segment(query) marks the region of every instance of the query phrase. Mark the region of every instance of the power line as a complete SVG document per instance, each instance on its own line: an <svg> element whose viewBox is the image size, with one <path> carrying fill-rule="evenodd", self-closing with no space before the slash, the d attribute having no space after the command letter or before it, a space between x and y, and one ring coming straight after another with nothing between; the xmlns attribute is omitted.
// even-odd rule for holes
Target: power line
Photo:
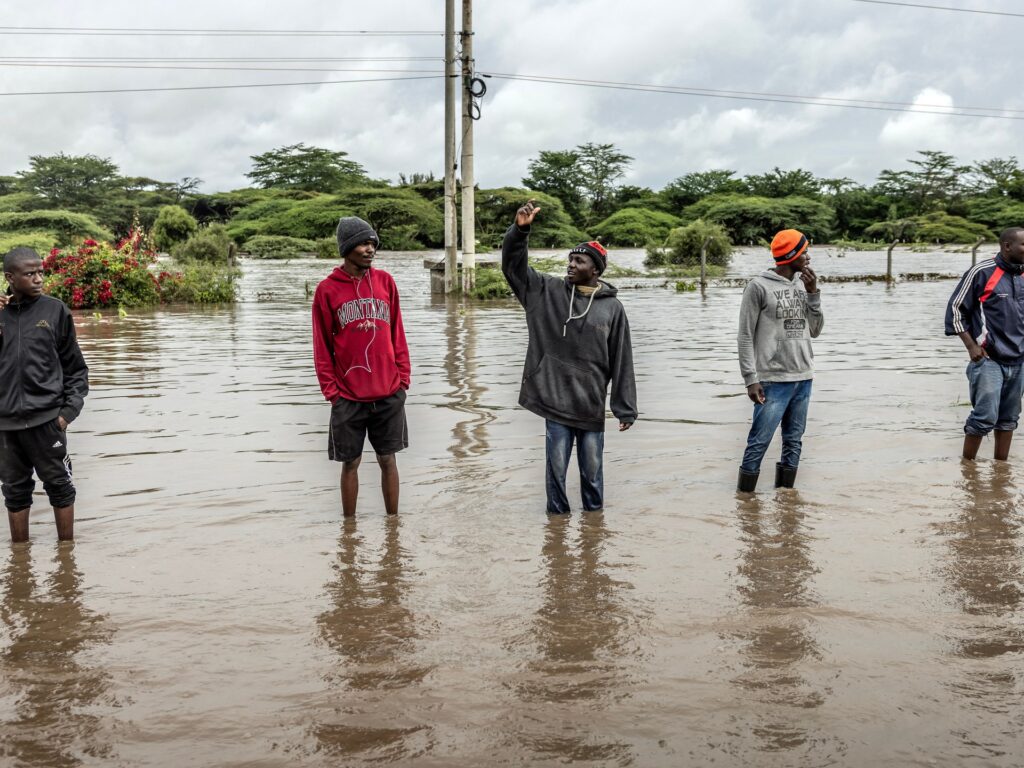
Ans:
<svg viewBox="0 0 1024 768"><path fill-rule="evenodd" d="M1024 18L1024 13L1005 12L988 10L972 9L925 4L904 2L899 2L892 0L853 0L853 2L857 2L881 5L896 6L930 10L936 10L984 15L1012 17Z"/></svg>
<svg viewBox="0 0 1024 768"><path fill-rule="evenodd" d="M91 63L51 63L47 62L7 61L0 59L0 67L53 68L75 70L156 70L160 71L173 70L184 72L345 72L435 74L441 77L445 74L443 69L429 70L381 70L305 67L184 67L173 65L123 65L119 62L114 65L102 65Z"/></svg>
<svg viewBox="0 0 1024 768"><path fill-rule="evenodd" d="M442 79L444 75L420 75L422 76L367 79L312 81L296 82L192 86L106 89L96 89L48 91L0 92L0 97L29 96L74 95L129 93L185 91L195 91L266 88L359 83L393 82L404 81Z"/></svg>
<svg viewBox="0 0 1024 768"><path fill-rule="evenodd" d="M329 57L309 56L301 57L265 56L164 57L142 56L11 56L3 55L0 59L10 61L71 62L69 63L86 62L236 62L400 62L425 61L443 61L443 56L379 56Z"/></svg>
<svg viewBox="0 0 1024 768"><path fill-rule="evenodd" d="M133 28L46 27L0 26L0 35L46 35L69 36L206 36L251 37L362 37L443 36L444 32L419 30L389 30L383 31L361 30L294 30L272 29L183 29Z"/></svg>
<svg viewBox="0 0 1024 768"><path fill-rule="evenodd" d="M879 102L856 100L845 100L828 97L803 96L745 91L733 91L677 86L670 86L591 80L572 78L501 73L489 73L484 76L499 79L607 89L698 96L714 98L855 109L964 117L975 117L1012 120L1024 120L1024 110L1006 109L991 107L971 107L955 108L942 105L921 105L903 102Z"/></svg>

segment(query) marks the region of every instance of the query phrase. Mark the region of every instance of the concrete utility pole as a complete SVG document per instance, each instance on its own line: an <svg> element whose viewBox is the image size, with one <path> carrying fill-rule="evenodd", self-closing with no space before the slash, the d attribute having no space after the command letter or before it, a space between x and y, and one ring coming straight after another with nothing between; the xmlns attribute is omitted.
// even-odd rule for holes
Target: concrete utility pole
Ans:
<svg viewBox="0 0 1024 768"><path fill-rule="evenodd" d="M445 262L444 287L446 295L456 290L457 264L457 234L455 162L456 148L456 103L455 94L457 73L456 64L455 23L455 0L445 0L445 162L444 191Z"/></svg>
<svg viewBox="0 0 1024 768"><path fill-rule="evenodd" d="M462 0L462 150L461 154L462 232L463 273L462 286L464 294L469 292L475 287L475 205L474 146L473 139L474 121L472 112L473 98L471 91L474 68L472 18L472 0Z"/></svg>

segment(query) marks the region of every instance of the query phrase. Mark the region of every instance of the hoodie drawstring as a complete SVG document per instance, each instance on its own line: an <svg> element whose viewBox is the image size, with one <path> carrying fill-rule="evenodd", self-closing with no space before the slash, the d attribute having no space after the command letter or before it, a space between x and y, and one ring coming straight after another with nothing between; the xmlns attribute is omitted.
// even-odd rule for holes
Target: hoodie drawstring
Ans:
<svg viewBox="0 0 1024 768"><path fill-rule="evenodd" d="M597 290L591 293L589 301L585 310L582 314L574 316L573 313L574 300L576 289L575 283L573 284L570 298L568 318L563 326L563 337L566 337L567 326L570 321L583 318L588 314L597 291Z"/></svg>

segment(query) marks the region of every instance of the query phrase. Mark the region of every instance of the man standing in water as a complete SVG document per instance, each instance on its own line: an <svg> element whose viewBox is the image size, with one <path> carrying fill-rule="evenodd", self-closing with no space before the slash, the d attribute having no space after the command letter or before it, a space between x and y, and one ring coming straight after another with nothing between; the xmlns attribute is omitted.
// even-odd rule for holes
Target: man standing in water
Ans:
<svg viewBox="0 0 1024 768"><path fill-rule="evenodd" d="M528 239L532 223L541 210L532 200L517 210L515 221L505 235L502 250L502 270L512 290L526 312L529 340L519 404L546 419L546 486L548 514L564 514L570 511L565 488L566 475L574 441L576 445L584 511L595 511L603 509L603 456L606 395L611 382L611 410L619 422L619 431L627 431L638 417L629 325L615 288L598 278L606 268L607 252L598 242L581 243L570 251L566 279L540 274L528 265Z"/></svg>
<svg viewBox="0 0 1024 768"><path fill-rule="evenodd" d="M966 370L972 407L964 427L963 459L975 460L983 438L994 430L994 459L1007 461L1013 434L1019 419L1024 381L1022 366L1024 362L1024 279L1024 228L1015 227L1004 230L1000 236L1000 251L994 258L979 263L966 272L957 285L948 303L945 318L945 332L947 336L957 335L963 342L970 360Z"/></svg>
<svg viewBox="0 0 1024 768"><path fill-rule="evenodd" d="M391 275L372 266L379 242L376 232L361 218L345 217L340 220L336 231L339 253L344 262L318 285L313 302L313 338L315 367L322 393L332 404L328 450L330 460L342 462L341 489L343 516L355 516L358 491L358 470L367 433L381 470L381 485L387 514L397 514L399 498L399 476L395 454L409 445L405 407L406 391L410 384L410 363L399 303L398 289Z"/></svg>
<svg viewBox="0 0 1024 768"><path fill-rule="evenodd" d="M0 469L0 479L13 542L23 542L29 539L29 516L35 484L33 470L41 480L53 509L59 541L73 540L75 492L67 446L67 426L80 414L88 388L88 370L77 341L73 319L67 307L59 300L43 294L43 266L39 255L31 248L18 247L5 254L2 264L11 295L0 298Z"/></svg>
<svg viewBox="0 0 1024 768"><path fill-rule="evenodd" d="M754 404L753 419L739 473L737 491L754 492L763 458L776 431L781 423L783 443L781 461L776 464L775 487L793 488L800 458L813 377L813 355L810 340L819 336L824 323L816 275L809 265L808 239L794 228L776 233L771 245L775 266L752 279L746 287L740 308L738 347L740 368L749 397Z"/></svg>

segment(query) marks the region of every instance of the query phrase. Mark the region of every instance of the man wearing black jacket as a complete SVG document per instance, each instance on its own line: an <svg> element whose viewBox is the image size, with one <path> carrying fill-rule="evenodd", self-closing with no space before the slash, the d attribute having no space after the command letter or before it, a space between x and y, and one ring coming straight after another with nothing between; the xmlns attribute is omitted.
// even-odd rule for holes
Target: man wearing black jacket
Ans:
<svg viewBox="0 0 1024 768"><path fill-rule="evenodd" d="M33 469L41 480L54 511L59 540L73 540L75 490L67 447L67 426L80 414L88 388L88 370L77 342L73 319L68 309L61 301L43 294L43 267L39 255L30 248L15 248L3 257L3 267L10 294L0 300L0 483L8 515L13 543L27 541L30 510L34 488Z"/></svg>
<svg viewBox="0 0 1024 768"><path fill-rule="evenodd" d="M502 250L502 270L512 290L526 312L529 341L519 401L520 405L546 419L546 473L547 513L564 514L570 511L565 489L565 479L572 448L576 442L584 510L595 511L603 508L603 451L606 394L611 383L611 411L618 420L620 432L628 429L638 417L629 325L615 288L598 278L606 266L607 251L597 242L583 243L571 250L565 279L540 274L528 265L528 237L532 223L541 209L531 200L518 210L515 221L505 235Z"/></svg>

